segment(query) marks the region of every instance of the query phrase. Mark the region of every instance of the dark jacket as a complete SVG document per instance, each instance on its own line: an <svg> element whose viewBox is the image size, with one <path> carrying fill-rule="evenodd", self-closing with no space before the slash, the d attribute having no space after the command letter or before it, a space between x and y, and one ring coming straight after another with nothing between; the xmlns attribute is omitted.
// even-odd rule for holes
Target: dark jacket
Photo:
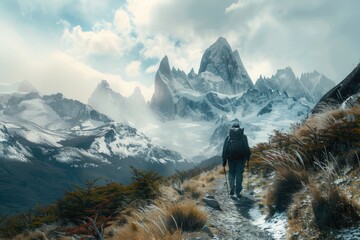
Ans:
<svg viewBox="0 0 360 240"><path fill-rule="evenodd" d="M250 158L251 154L250 149L248 143L247 136L244 134L243 133L244 149L245 151L243 155L244 155L243 159L236 159L239 160L243 160L248 161ZM222 155L223 162L227 162L225 161L229 159L229 154L228 149L230 138L230 134L228 134L224 142L223 148ZM245 129L239 129L242 130L242 134L244 130ZM230 131L232 130L231 128Z"/></svg>

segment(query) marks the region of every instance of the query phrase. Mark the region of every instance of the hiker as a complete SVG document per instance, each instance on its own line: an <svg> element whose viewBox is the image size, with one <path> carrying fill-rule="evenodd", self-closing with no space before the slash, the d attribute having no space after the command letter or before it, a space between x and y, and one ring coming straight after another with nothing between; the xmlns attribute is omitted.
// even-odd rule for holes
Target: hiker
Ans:
<svg viewBox="0 0 360 240"><path fill-rule="evenodd" d="M228 162L229 166L229 172L228 176L230 187L230 195L233 196L235 191L237 197L240 197L240 193L242 189L243 174L246 162L249 161L251 155L250 150L248 143L247 137L244 133L244 129L239 127L241 126L237 123L234 123L231 128L225 140L222 154L223 164L224 170L227 162ZM235 178L236 180L236 189L235 186Z"/></svg>

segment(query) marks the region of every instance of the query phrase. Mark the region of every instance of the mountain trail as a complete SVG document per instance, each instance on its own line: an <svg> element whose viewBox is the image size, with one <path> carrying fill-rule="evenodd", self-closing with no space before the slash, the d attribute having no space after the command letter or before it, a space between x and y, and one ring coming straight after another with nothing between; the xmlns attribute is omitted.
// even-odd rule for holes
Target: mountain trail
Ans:
<svg viewBox="0 0 360 240"><path fill-rule="evenodd" d="M265 239L274 239L268 232L259 228L251 222L253 222L250 215L249 211L256 203L254 199L247 194L246 190L242 191L242 196L238 199L235 197L230 197L223 178L219 178L215 180L215 186L211 194L219 202L222 212L209 207L206 208L209 214L209 226L218 229L213 239L232 239L230 240L245 239L258 240Z"/></svg>

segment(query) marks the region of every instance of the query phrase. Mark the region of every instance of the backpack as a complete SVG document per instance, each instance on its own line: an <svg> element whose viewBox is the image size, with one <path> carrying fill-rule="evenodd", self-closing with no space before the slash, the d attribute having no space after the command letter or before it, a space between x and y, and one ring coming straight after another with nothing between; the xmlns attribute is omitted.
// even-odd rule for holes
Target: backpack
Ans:
<svg viewBox="0 0 360 240"><path fill-rule="evenodd" d="M238 128L231 128L230 131L229 135L228 152L229 159L233 160L243 160L246 149L246 144L244 140L244 133L243 135L244 129Z"/></svg>

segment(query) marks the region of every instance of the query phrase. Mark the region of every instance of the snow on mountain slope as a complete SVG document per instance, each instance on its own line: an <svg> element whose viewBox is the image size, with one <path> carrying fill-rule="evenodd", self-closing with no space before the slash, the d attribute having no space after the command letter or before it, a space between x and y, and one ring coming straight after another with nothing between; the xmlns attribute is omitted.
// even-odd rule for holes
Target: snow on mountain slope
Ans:
<svg viewBox="0 0 360 240"><path fill-rule="evenodd" d="M79 125L70 129L60 129L52 130L46 129L30 121L1 114L0 115L0 193L1 205L0 214L7 212L15 212L31 208L38 204L49 204L60 198L65 190L71 190L74 186L83 184L84 180L101 179L101 181L115 181L127 184L131 182L131 167L143 170L151 170L165 176L175 173L175 170L184 170L194 166L181 154L158 145L154 143L140 131L127 125L113 122L104 123L100 126L83 128Z"/></svg>
<svg viewBox="0 0 360 240"><path fill-rule="evenodd" d="M289 96L294 97L297 99L304 98L314 103L317 103L321 97L336 84L325 76L315 71L311 73L303 73L300 78L301 79L297 78L291 68L287 66L287 68L278 70L277 73L270 78L262 77L262 76L256 81L255 88L262 91L267 89L280 91L281 92L286 92Z"/></svg>
<svg viewBox="0 0 360 240"><path fill-rule="evenodd" d="M219 37L216 42L209 47L205 52L202 57L199 70L199 77L191 82L197 91L205 93L209 91L214 91L229 94L235 94L254 87L252 82L244 67L237 51L233 52L229 44L225 38ZM201 74L207 72L213 74ZM206 81L206 85L202 83Z"/></svg>
<svg viewBox="0 0 360 240"><path fill-rule="evenodd" d="M167 119L171 119L178 115L187 117L193 115L198 119L212 119L211 113L207 116L198 117L198 108L211 112L212 107L210 103L202 100L201 96L207 95L210 92L229 95L238 94L254 87L252 82L244 67L239 55L238 51L232 51L230 46L225 38L220 37L217 41L206 50L201 60L199 73L195 74L193 68L187 76L184 71L174 69L170 70L169 60L167 56L163 58L155 77L155 90L151 102L151 107L159 114Z"/></svg>
<svg viewBox="0 0 360 240"><path fill-rule="evenodd" d="M293 98L289 98L286 94L280 94L275 97L256 105L251 105L243 104L237 112L233 114L231 113L223 115L222 118L217 121L215 129L210 138L210 145L204 150L204 154L221 154L223 142L233 123L238 122L245 131L245 133L248 137L249 145L253 146L260 142L267 142L269 136L275 129L285 131L290 130L291 125L296 123L307 116L308 113L313 106L313 104L303 99L300 102ZM256 96L256 90L254 90L253 96Z"/></svg>
<svg viewBox="0 0 360 240"><path fill-rule="evenodd" d="M81 162L83 167L90 163L94 166L104 164L111 164L114 159L136 158L145 161L164 164L182 162L186 161L184 157L178 153L152 143L150 139L136 129L124 123L115 123L105 115L99 113L90 107L80 102L64 98L61 94L50 95L41 97L37 94L30 94L19 96L14 96L10 98L4 110L0 114L3 124L16 140L21 142L36 149L41 148L43 155L60 162L66 163ZM136 90L130 98L132 106L138 106L145 104L143 108L147 107L139 90ZM132 111L136 112L140 115L145 113L141 109L136 107ZM107 95L118 97L111 89L104 89L114 95ZM25 154L31 160L33 154ZM4 132L0 137L4 139ZM105 81L99 85L107 84ZM2 143L3 148L7 147ZM137 117L143 121L143 115L142 118Z"/></svg>
<svg viewBox="0 0 360 240"><path fill-rule="evenodd" d="M100 114L93 109L77 101L64 98L61 94L52 95L40 97L38 94L32 93L19 96L12 96L8 101L3 111L3 115L17 119L20 121L31 122L42 128L50 130L66 129L70 129L77 126L82 128L98 126L111 121L107 116Z"/></svg>
<svg viewBox="0 0 360 240"><path fill-rule="evenodd" d="M2 158L7 160L11 160L23 162L28 162L28 158L32 157L32 155L29 149L25 146L18 142L8 131L5 124L1 122L0 123L0 159Z"/></svg>
<svg viewBox="0 0 360 240"><path fill-rule="evenodd" d="M277 90L281 92L287 92L288 95L297 99L298 99L303 97L308 99L312 99L310 95L306 89L305 90L303 86L299 79L297 78L296 77L294 73L290 67L286 67L285 69L279 69L275 75L274 75L270 78L261 78L256 82L255 87L260 90L270 89L271 90Z"/></svg>
<svg viewBox="0 0 360 240"><path fill-rule="evenodd" d="M309 92L313 99L316 104L329 90L335 86L335 83L322 74L321 74L316 71L314 71L310 73L303 73L300 78L300 81L304 87Z"/></svg>
<svg viewBox="0 0 360 240"><path fill-rule="evenodd" d="M305 100L306 93L299 92L302 83L295 76L290 67L280 71L270 80L264 78L264 87L255 89L250 79L237 51L232 51L226 39L220 38L207 49L202 58L199 74L191 70L189 74L170 66L169 60L167 56L162 59L155 77L155 90L150 105L153 113L148 113L148 107L138 107L144 114L140 116L142 125L135 125L155 143L180 152L190 159L201 160L216 155L220 155L222 143L230 127L229 125L234 119L238 119L248 134L250 144L254 145L259 142L267 139L268 135L275 129L286 129L290 123L295 123L306 117L312 103ZM103 96L93 97L91 105L99 111L114 117L117 112L122 112L126 102L123 97L106 86ZM124 114L117 120L127 121L132 115ZM295 98L287 93L288 89L292 93L300 94ZM94 100L102 102L95 107ZM98 87L94 94L99 91ZM118 96L118 101L114 96Z"/></svg>
<svg viewBox="0 0 360 240"><path fill-rule="evenodd" d="M113 91L110 87L106 80L103 80L97 87L91 96L89 100L89 105L99 112L100 112L110 117L114 120L118 122L122 122L129 123L137 127L140 127L144 125L144 119L149 120L155 118L153 114L146 103L144 98L139 88L135 88L133 94L127 98L122 96L121 94Z"/></svg>

